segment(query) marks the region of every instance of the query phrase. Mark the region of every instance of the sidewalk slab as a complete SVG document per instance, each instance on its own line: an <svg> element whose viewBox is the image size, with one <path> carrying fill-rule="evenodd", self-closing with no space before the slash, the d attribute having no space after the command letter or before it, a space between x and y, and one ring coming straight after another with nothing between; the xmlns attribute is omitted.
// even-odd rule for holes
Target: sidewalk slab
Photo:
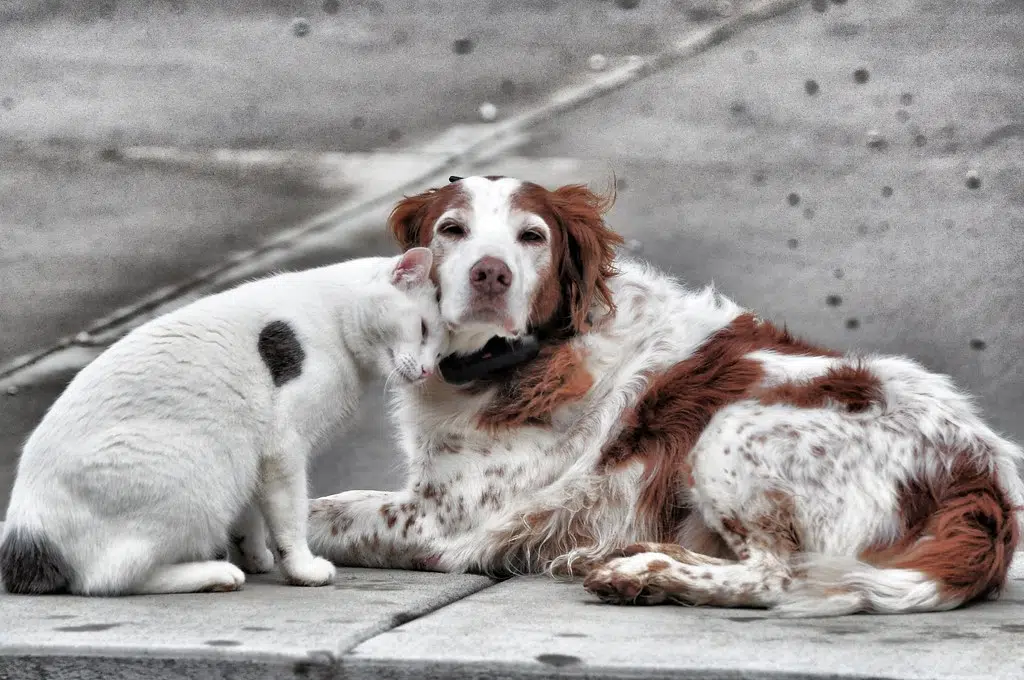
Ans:
<svg viewBox="0 0 1024 680"><path fill-rule="evenodd" d="M365 680L573 677L614 680L630 678L754 679L870 678L874 680L1012 680L1024 674L1021 643L1024 626L1024 563L1018 558L1009 586L1000 599L948 613L893 616L859 616L825 619L780 619L762 611L694 608L677 606L627 607L601 604L577 583L560 583L545 577L518 578L477 593L432 614L382 634L359 645L343 661L346 679Z"/></svg>
<svg viewBox="0 0 1024 680"><path fill-rule="evenodd" d="M0 676L6 680L72 677L78 679L224 677L242 678L334 677L339 658L359 642L491 585L492 580L478 576L378 570L340 569L335 585L322 588L305 588L286 585L277 574L250 576L244 589L234 593L98 598L63 596L13 596L0 592Z"/></svg>

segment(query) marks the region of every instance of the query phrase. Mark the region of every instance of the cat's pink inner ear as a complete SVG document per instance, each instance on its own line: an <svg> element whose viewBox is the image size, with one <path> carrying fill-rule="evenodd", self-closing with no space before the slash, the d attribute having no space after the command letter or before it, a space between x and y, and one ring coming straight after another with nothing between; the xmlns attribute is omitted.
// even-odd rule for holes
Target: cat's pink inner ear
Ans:
<svg viewBox="0 0 1024 680"><path fill-rule="evenodd" d="M425 283L428 279L433 257L431 252L428 248L418 247L409 250L405 253L393 271L392 282L397 285L402 284L408 286Z"/></svg>

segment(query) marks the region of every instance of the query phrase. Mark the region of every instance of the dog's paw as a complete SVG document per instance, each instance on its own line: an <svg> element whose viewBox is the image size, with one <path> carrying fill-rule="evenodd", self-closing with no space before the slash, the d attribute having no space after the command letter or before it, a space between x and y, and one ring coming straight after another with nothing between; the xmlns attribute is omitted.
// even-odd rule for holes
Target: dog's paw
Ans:
<svg viewBox="0 0 1024 680"><path fill-rule="evenodd" d="M590 570L584 581L584 588L605 602L613 604L659 604L667 600L665 591L651 583L652 577L668 565L661 555L653 553L638 553L631 556L613 559L603 566Z"/></svg>

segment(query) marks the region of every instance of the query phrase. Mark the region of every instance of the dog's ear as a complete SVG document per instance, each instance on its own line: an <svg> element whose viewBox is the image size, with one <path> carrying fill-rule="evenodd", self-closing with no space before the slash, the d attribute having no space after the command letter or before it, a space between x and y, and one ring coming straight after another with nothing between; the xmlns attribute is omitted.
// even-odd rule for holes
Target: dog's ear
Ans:
<svg viewBox="0 0 1024 680"><path fill-rule="evenodd" d="M422 227L429 207L437 195L437 189L431 189L422 193L405 198L398 203L390 214L387 223L388 228L403 250L426 244L422 240Z"/></svg>
<svg viewBox="0 0 1024 680"><path fill-rule="evenodd" d="M465 198L459 183L452 183L442 187L429 189L419 194L405 198L398 203L392 211L388 219L388 228L404 250L418 246L429 246L432 235L429 231L435 221L445 211L460 204Z"/></svg>
<svg viewBox="0 0 1024 680"><path fill-rule="evenodd" d="M622 237L607 227L603 217L614 201L614 195L602 196L581 185L567 185L550 192L549 202L565 238L559 265L559 278L562 286L563 308L574 330L578 332L584 329L591 306L595 301L614 311L614 304L607 282L615 273L613 265L616 247L623 242Z"/></svg>

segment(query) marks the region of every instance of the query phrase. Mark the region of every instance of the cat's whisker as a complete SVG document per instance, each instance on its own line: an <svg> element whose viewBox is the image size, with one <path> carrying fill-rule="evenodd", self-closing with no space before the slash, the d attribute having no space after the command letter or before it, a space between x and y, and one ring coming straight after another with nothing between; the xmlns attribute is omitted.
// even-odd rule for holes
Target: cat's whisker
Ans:
<svg viewBox="0 0 1024 680"><path fill-rule="evenodd" d="M396 366L388 375L385 379L383 389L383 395L386 400L388 394L389 388L391 384L392 379L399 373L399 369Z"/></svg>

